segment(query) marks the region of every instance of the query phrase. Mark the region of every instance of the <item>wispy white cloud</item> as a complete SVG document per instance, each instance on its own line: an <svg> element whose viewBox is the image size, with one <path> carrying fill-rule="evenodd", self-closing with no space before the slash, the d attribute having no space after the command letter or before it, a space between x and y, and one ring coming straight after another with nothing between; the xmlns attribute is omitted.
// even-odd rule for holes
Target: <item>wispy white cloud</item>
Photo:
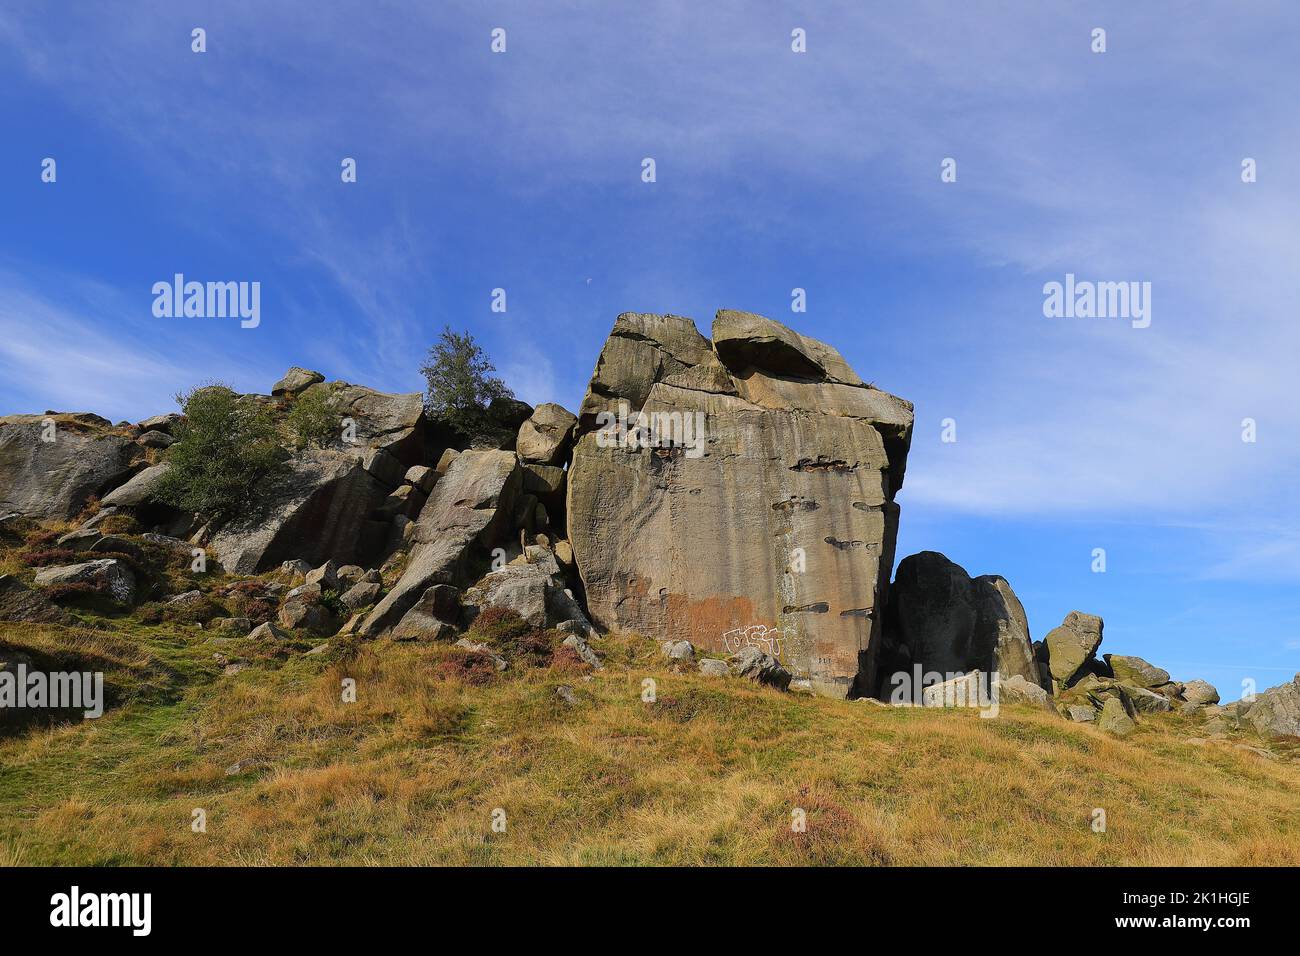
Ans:
<svg viewBox="0 0 1300 956"><path fill-rule="evenodd" d="M220 375L215 369L240 370L230 383L249 391L267 391L272 380L268 367L208 346L195 349L195 339L180 327L157 327L147 336L135 331L138 311L125 306L116 293L74 280L68 282L60 302L34 289L29 282L10 273L0 272L0 407L6 412L91 411L116 420L133 420L174 409L173 395ZM41 396L46 407L25 406L15 397L21 394Z"/></svg>

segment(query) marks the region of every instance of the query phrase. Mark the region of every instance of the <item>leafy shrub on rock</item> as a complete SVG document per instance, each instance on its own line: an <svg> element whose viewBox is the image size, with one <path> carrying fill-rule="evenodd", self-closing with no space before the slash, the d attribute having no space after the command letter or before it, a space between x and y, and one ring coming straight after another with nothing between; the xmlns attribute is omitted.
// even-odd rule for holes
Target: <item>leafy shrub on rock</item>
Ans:
<svg viewBox="0 0 1300 956"><path fill-rule="evenodd" d="M168 451L167 460L171 466L160 482L157 496L178 508L213 519L226 520L243 511L259 485L283 471L286 453L279 443L278 430L270 411L258 402L243 398L225 384L213 384L176 396L186 417L175 425L177 440Z"/></svg>
<svg viewBox="0 0 1300 956"><path fill-rule="evenodd" d="M318 383L307 390L295 400L287 416L287 422L297 449L302 450L311 446L323 448L332 443L340 434L340 416L334 404L331 388L323 383Z"/></svg>

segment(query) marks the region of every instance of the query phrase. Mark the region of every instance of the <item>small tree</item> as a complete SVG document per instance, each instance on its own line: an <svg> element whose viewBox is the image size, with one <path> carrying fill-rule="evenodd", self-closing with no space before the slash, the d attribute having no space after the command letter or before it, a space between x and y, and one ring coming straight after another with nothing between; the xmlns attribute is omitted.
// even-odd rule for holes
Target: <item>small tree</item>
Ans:
<svg viewBox="0 0 1300 956"><path fill-rule="evenodd" d="M437 343L431 347L426 363L421 369L428 383L425 401L426 412L445 421L465 435L479 434L496 428L487 416L488 407L493 400L514 398L513 393L501 379L491 374L496 369L469 333L457 333L445 326Z"/></svg>
<svg viewBox="0 0 1300 956"><path fill-rule="evenodd" d="M270 410L253 400L243 398L228 386L217 382L175 396L186 417L174 427L177 440L168 450L166 459L171 466L159 484L158 497L180 509L218 520L227 520L244 510L260 484L283 470L286 453L280 444L278 430Z"/></svg>
<svg viewBox="0 0 1300 956"><path fill-rule="evenodd" d="M298 396L289 411L287 420L294 439L295 447L300 450L312 445L322 449L340 435L341 420L334 403L330 387L319 382Z"/></svg>

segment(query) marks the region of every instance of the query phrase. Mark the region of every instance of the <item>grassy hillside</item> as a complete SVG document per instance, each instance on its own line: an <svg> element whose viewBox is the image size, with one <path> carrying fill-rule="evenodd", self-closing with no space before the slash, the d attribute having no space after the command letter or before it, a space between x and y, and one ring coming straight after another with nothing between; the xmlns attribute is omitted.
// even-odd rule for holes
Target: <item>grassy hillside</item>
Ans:
<svg viewBox="0 0 1300 956"><path fill-rule="evenodd" d="M96 664L116 690L119 704L98 720L0 739L0 862L28 864L1165 864L1300 865L1300 761L1293 749L1274 743L1268 757L1225 741L1199 741L1197 722L1177 715L1143 716L1139 732L1122 741L1034 709L1006 707L995 720L971 712L910 709L810 698L667 669L654 642L626 635L597 642L607 667L595 673L562 652L546 667L517 666L499 675L477 658L449 646L379 643L357 647L335 640L327 654L239 641L213 646L196 626L148 626L123 618L104 631L0 624L0 643ZM356 680L357 702L341 702L343 678ZM207 833L191 832L193 809L206 810ZM807 811L807 832L791 832L793 809ZM1093 808L1107 811L1106 833L1092 832ZM644 678L656 681L657 702L642 701ZM505 810L505 832L492 831L496 808ZM573 688L574 704L556 694L562 684ZM247 666L227 675L227 663L242 659Z"/></svg>

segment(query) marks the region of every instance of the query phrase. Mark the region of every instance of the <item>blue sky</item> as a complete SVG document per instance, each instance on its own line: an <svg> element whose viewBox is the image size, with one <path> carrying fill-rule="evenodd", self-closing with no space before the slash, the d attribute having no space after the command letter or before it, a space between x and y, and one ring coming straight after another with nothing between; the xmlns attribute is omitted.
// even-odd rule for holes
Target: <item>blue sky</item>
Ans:
<svg viewBox="0 0 1300 956"><path fill-rule="evenodd" d="M1142 654L1182 678L1207 677L1231 700L1246 677L1270 687L1300 671L1300 415L1295 371L1300 352L1300 188L1297 184L1300 7L1292 2L777 4L743 2L199 3L7 3L0 12L0 412L88 408L118 420L170 410L173 393L210 378L262 392L292 363L388 390L418 390L421 357L444 323L474 332L521 398L576 406L615 314L630 310L689 314L706 334L717 307L760 311L837 345L863 377L916 403L917 425L902 503L901 554L939 549L974 573L1002 573L1022 598L1038 638L1075 607L1106 618L1105 650ZM179 271L191 279L261 281L262 323L153 317L151 287ZM1091 280L1152 282L1152 323L1043 317L1043 284L1069 273ZM807 289L808 313L790 313L792 288ZM358 182L340 182L341 158L357 159ZM1092 28L1107 29L1107 52L1090 52ZM1258 182L1241 183L1242 158L1257 160ZM57 183L40 182L43 158L57 159ZM208 52L191 52L192 28L206 28ZM939 181L943 158L957 159L957 182ZM790 51L793 28L807 30L807 54ZM506 29L506 53L489 51L492 28ZM489 310L495 287L507 289L508 312ZM1241 442L1241 420L1256 419L1258 441ZM656 159L657 183L640 181L645 156ZM1093 548L1107 550L1107 572L1091 572ZM957 442L940 441L943 418L957 421Z"/></svg>

